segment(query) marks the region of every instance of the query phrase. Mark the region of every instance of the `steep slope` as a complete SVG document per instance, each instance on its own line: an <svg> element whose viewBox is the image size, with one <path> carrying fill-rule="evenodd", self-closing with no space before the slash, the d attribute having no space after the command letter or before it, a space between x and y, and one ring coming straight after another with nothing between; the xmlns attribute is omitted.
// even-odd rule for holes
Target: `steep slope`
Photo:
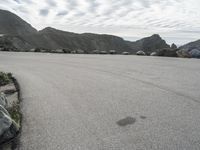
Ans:
<svg viewBox="0 0 200 150"><path fill-rule="evenodd" d="M17 35L32 34L37 32L37 30L35 29L29 24L16 15L8 11L4 10L0 10L0 34L13 35Z"/></svg>

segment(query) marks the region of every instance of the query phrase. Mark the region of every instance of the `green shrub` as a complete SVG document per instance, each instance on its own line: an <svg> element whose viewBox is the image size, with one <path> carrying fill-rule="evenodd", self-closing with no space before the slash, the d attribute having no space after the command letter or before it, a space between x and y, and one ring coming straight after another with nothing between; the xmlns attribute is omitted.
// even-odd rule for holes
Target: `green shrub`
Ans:
<svg viewBox="0 0 200 150"><path fill-rule="evenodd" d="M41 49L39 48L35 48L35 52L41 52Z"/></svg>
<svg viewBox="0 0 200 150"><path fill-rule="evenodd" d="M0 72L0 86L2 86L10 83L11 79L11 75L9 72L8 74L3 72Z"/></svg>
<svg viewBox="0 0 200 150"><path fill-rule="evenodd" d="M20 126L21 118L20 107L18 102L13 102L12 107L7 109L9 110L8 111L12 119L16 122L18 126Z"/></svg>

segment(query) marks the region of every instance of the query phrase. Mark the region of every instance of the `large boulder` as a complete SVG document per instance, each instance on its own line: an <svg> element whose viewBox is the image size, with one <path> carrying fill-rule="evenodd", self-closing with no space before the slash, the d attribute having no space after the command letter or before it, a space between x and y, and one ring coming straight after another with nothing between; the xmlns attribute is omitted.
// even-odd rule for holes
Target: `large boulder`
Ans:
<svg viewBox="0 0 200 150"><path fill-rule="evenodd" d="M100 51L100 54L107 54L107 51Z"/></svg>
<svg viewBox="0 0 200 150"><path fill-rule="evenodd" d="M1 93L0 96L0 144L6 142L11 139L15 137L18 133L19 132L19 128L17 124L15 122L11 117L9 113L6 109L7 105L7 98L6 100L5 94Z"/></svg>
<svg viewBox="0 0 200 150"><path fill-rule="evenodd" d="M0 137L2 137L4 133L8 130L9 130L10 127L12 123L12 119L10 118L9 114L5 108L0 105Z"/></svg>
<svg viewBox="0 0 200 150"><path fill-rule="evenodd" d="M18 135L19 131L19 128L17 124L13 121L9 127L0 137L0 143L4 143L14 138Z"/></svg>
<svg viewBox="0 0 200 150"><path fill-rule="evenodd" d="M79 49L75 52L78 54L84 54L86 52L84 50L80 49Z"/></svg>
<svg viewBox="0 0 200 150"><path fill-rule="evenodd" d="M12 139L17 135L19 131L19 127L15 122L10 116L8 112L5 108L0 105L0 144L4 143Z"/></svg>
<svg viewBox="0 0 200 150"><path fill-rule="evenodd" d="M53 53L64 53L63 49L56 49L54 50L50 51Z"/></svg>
<svg viewBox="0 0 200 150"><path fill-rule="evenodd" d="M135 54L138 55L143 56L147 54L143 51L139 51Z"/></svg>
<svg viewBox="0 0 200 150"><path fill-rule="evenodd" d="M117 53L116 50L109 50L109 54L116 54Z"/></svg>
<svg viewBox="0 0 200 150"><path fill-rule="evenodd" d="M153 52L149 55L152 56L158 56L157 52Z"/></svg>
<svg viewBox="0 0 200 150"><path fill-rule="evenodd" d="M129 55L131 53L124 51L126 52L122 52L123 55Z"/></svg>
<svg viewBox="0 0 200 150"><path fill-rule="evenodd" d="M100 54L100 51L98 50L94 50L93 49L92 54Z"/></svg>

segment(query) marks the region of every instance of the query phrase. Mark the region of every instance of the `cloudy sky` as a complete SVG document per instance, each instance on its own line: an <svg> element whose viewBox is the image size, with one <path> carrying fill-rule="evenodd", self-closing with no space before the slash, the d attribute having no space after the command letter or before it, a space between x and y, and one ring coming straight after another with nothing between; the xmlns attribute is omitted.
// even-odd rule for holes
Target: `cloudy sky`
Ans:
<svg viewBox="0 0 200 150"><path fill-rule="evenodd" d="M40 30L48 26L63 30L81 33L86 32L103 33L117 35L129 40L135 40L145 36L149 36L155 33L159 34L170 43L174 42L179 45L193 40L200 39L200 0L1 0L0 9L5 9L11 11L30 23L36 28Z"/></svg>

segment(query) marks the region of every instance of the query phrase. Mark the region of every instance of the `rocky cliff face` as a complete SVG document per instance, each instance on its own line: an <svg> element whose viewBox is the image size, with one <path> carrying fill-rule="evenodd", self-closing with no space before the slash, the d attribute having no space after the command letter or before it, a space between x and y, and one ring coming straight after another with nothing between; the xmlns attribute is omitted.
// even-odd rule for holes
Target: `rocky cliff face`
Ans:
<svg viewBox="0 0 200 150"><path fill-rule="evenodd" d="M48 27L40 31L38 31L19 17L12 13L4 10L0 10L0 34L7 35L0 38L7 41L7 43L11 43L11 46L21 51L24 50L29 50L33 48L37 48L38 47L51 50L56 49L78 50L82 50L88 53L90 53L95 50L104 51L115 50L117 54L126 51L126 52L135 53L140 50L147 52L145 53L150 53L156 49L165 48L169 47L163 39L159 35L155 35L133 42L126 41L120 37L109 35L97 34L93 34L89 33L79 34L68 32L63 31ZM2 45L0 42L0 48Z"/></svg>

